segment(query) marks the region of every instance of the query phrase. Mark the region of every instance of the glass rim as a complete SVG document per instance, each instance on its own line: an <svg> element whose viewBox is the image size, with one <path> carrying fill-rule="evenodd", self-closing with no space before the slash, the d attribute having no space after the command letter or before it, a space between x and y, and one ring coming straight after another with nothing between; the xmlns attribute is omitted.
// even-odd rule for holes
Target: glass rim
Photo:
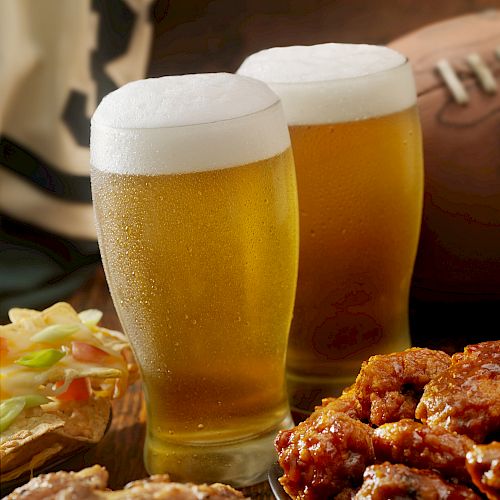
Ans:
<svg viewBox="0 0 500 500"><path fill-rule="evenodd" d="M410 64L409 58L401 54L405 59L399 64L390 68L362 75L356 76L332 79L325 79L309 81L285 81L263 80L266 84L273 86L307 86L331 84L338 82L344 82L355 81L366 78L398 70ZM250 75L244 74L244 76L255 77Z"/></svg>
<svg viewBox="0 0 500 500"><path fill-rule="evenodd" d="M91 127L95 125L95 126L112 130L162 130L177 129L210 125L218 123L223 123L254 116L272 109L273 107L282 105L280 97L275 94L276 100L271 104L261 109L233 117L209 121L205 121L196 123L179 125L171 125L148 127L117 127L103 124L91 118Z"/></svg>

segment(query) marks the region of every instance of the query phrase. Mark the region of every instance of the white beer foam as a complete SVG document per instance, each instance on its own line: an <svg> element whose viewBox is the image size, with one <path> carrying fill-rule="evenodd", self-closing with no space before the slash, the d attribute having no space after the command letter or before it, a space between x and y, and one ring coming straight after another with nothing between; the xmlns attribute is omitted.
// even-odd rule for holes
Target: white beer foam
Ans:
<svg viewBox="0 0 500 500"><path fill-rule="evenodd" d="M416 103L416 91L412 71L404 56L393 50L382 46L355 44L328 43L310 46L301 46L279 47L263 50L248 57L242 64L236 73L259 79L265 82L280 96L288 123L292 125L309 124L334 123L358 120L390 114L408 108Z"/></svg>
<svg viewBox="0 0 500 500"><path fill-rule="evenodd" d="M91 165L101 170L118 173L151 175L209 170L232 167L270 158L282 152L290 146L289 135L279 98L263 82L243 76L224 73L212 73L162 77L132 82L109 94L101 101L92 118L91 125Z"/></svg>

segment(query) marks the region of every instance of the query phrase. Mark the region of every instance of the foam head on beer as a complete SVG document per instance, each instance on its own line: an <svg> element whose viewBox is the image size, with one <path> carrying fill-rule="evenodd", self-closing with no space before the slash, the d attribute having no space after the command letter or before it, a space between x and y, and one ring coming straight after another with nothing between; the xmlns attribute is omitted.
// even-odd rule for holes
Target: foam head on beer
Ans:
<svg viewBox="0 0 500 500"><path fill-rule="evenodd" d="M216 169L245 164L272 157L284 151L290 144L278 97L262 82L242 76L223 73L173 76L136 81L128 84L113 92L104 98L93 115L91 130L91 163L95 168L118 173L163 174Z"/></svg>
<svg viewBox="0 0 500 500"><path fill-rule="evenodd" d="M404 56L393 50L382 46L355 44L328 43L310 46L295 46L270 48L251 55L242 64L238 70L238 74L250 76L266 82L281 98L289 125L344 122L369 118L388 114L407 109L415 103L416 99L415 87L411 70Z"/></svg>

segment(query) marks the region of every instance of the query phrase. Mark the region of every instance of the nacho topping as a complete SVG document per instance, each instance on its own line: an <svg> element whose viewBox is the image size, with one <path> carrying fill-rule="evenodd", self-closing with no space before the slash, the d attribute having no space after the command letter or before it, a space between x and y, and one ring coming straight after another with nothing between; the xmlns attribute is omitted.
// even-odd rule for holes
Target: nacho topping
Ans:
<svg viewBox="0 0 500 500"><path fill-rule="evenodd" d="M25 407L25 403L22 399L12 398L5 401L0 404L0 432L2 432L8 428L22 411Z"/></svg>
<svg viewBox="0 0 500 500"><path fill-rule="evenodd" d="M81 311L78 315L82 323L89 327L96 326L101 320L103 315L102 311L95 309L90 309Z"/></svg>
<svg viewBox="0 0 500 500"><path fill-rule="evenodd" d="M47 397L36 395L31 395L15 397L5 400L0 403L0 432L6 430L23 410L49 403L50 401Z"/></svg>
<svg viewBox="0 0 500 500"><path fill-rule="evenodd" d="M0 327L0 405L1 433L24 411L38 401L37 405L65 401L83 401L91 396L109 398L120 396L127 387L130 366L127 362L130 349L124 334L97 326L103 314L94 308L78 314L68 303L58 303L43 311L16 308L8 312L12 323Z"/></svg>
<svg viewBox="0 0 500 500"><path fill-rule="evenodd" d="M31 341L36 342L56 342L60 340L64 339L71 335L75 333L80 329L80 325L73 325L56 324L47 327L31 337Z"/></svg>
<svg viewBox="0 0 500 500"><path fill-rule="evenodd" d="M36 351L30 352L26 354L20 358L14 361L17 364L28 367L33 368L47 368L52 366L65 356L65 353L60 351L56 349L44 349Z"/></svg>

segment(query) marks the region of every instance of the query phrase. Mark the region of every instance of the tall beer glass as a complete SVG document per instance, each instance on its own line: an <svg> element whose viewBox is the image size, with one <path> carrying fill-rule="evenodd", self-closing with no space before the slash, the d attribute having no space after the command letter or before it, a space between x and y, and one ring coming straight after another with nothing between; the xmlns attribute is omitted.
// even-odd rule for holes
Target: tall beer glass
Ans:
<svg viewBox="0 0 500 500"><path fill-rule="evenodd" d="M92 187L100 248L114 304L140 364L147 407L146 468L151 473L167 472L174 478L199 482L222 481L241 486L262 480L274 457L272 442L278 430L291 424L286 390L285 369L286 347L294 300L298 254L298 216L295 174L288 130L279 99L264 83L241 76L225 74L207 74L169 77L133 82L110 94L101 103L93 116L91 135Z"/></svg>
<svg viewBox="0 0 500 500"><path fill-rule="evenodd" d="M409 287L417 246L421 218L423 178L421 136L416 106L416 92L410 66L403 56L385 47L343 44L326 44L308 47L301 46L269 49L250 56L237 72L264 80L281 97L290 130L296 166L299 197L300 241L298 285L287 360L289 389L293 407L309 410L325 396L339 394L341 389L351 384L363 360L376 353L387 353L409 347L408 304Z"/></svg>

